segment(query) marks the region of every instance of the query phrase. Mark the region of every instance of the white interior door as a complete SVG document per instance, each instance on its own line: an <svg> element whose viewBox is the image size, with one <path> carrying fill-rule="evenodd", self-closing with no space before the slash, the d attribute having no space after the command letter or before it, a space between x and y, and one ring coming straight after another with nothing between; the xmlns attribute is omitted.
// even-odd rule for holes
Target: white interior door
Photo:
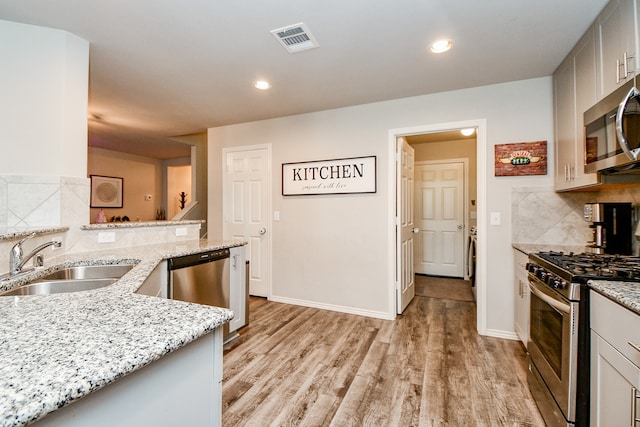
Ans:
<svg viewBox="0 0 640 427"><path fill-rule="evenodd" d="M416 272L420 274L455 277L464 277L464 163L459 162L416 165L416 225L420 231L416 239Z"/></svg>
<svg viewBox="0 0 640 427"><path fill-rule="evenodd" d="M271 162L270 147L263 146L256 148L250 148L224 149L223 156L225 164L223 188L224 213L223 236L227 240L248 242L246 254L250 262L249 285L249 294L256 296L269 297L271 288L270 277L271 220L270 214L271 174L270 166Z"/></svg>
<svg viewBox="0 0 640 427"><path fill-rule="evenodd" d="M400 315L415 296L414 263L414 163L414 149L402 138L397 138L397 154L396 159L397 178L396 201L399 230L397 241L396 270L397 312Z"/></svg>

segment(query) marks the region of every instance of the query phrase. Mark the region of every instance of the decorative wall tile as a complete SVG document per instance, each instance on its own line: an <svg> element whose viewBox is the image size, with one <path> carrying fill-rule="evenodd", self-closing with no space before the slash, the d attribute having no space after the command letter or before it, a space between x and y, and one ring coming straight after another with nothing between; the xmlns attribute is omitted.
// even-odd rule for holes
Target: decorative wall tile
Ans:
<svg viewBox="0 0 640 427"><path fill-rule="evenodd" d="M584 203L601 202L631 202L637 208L640 204L640 186L621 189L586 192L587 191L557 193L550 187L512 188L512 242L526 244L571 245L583 246L592 238L592 232L583 216ZM638 242L633 238L634 254L638 254ZM637 226L637 217L633 225L633 231Z"/></svg>

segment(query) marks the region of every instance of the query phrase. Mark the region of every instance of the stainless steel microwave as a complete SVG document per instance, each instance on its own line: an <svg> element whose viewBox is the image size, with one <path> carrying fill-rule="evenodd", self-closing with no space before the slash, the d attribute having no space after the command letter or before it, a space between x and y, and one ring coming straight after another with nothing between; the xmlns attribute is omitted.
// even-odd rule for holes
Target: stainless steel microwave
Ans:
<svg viewBox="0 0 640 427"><path fill-rule="evenodd" d="M623 85L584 113L585 137L585 173L601 172L605 174L612 173L617 173L640 167L640 91L635 87L636 82L634 78Z"/></svg>

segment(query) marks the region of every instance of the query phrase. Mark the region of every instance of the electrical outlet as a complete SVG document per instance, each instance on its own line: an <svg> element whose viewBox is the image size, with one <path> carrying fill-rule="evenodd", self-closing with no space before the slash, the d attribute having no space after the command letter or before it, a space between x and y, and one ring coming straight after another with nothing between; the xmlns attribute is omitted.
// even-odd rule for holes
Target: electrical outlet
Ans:
<svg viewBox="0 0 640 427"><path fill-rule="evenodd" d="M111 232L98 232L98 243L108 243L115 242L115 232L109 231Z"/></svg>

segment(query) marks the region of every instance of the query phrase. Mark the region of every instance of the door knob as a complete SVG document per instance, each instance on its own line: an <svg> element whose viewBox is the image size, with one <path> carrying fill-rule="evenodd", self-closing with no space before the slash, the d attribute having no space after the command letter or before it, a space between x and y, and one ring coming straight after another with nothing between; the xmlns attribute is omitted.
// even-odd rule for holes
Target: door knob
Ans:
<svg viewBox="0 0 640 427"><path fill-rule="evenodd" d="M418 234L420 230L418 229L420 228L413 228L412 231L412 233L417 234Z"/></svg>
<svg viewBox="0 0 640 427"><path fill-rule="evenodd" d="M262 227L259 231L260 235L262 235L266 234L266 230L267 232L266 228Z"/></svg>
<svg viewBox="0 0 640 427"><path fill-rule="evenodd" d="M463 225L459 224L458 226L457 224L457 229L460 230L464 229L463 228Z"/></svg>

